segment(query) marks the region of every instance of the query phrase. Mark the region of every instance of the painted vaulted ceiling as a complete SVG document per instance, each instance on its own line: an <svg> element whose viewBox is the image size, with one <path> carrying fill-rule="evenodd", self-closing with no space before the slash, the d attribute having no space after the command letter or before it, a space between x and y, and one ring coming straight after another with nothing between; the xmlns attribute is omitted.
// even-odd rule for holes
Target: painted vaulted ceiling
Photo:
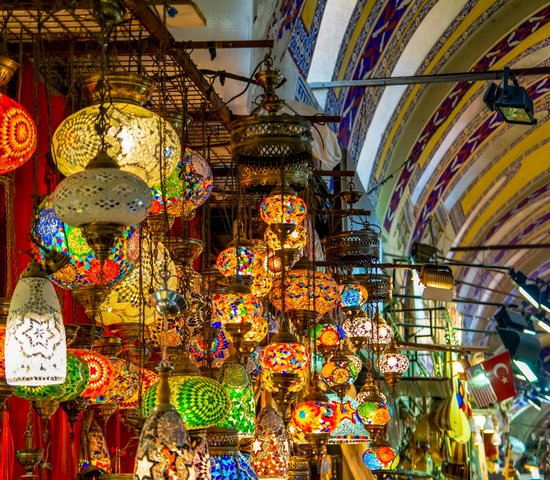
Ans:
<svg viewBox="0 0 550 480"><path fill-rule="evenodd" d="M372 192L370 196L385 237L386 254L408 255L414 242L435 244L446 258L454 261L512 266L531 277L550 281L550 260L547 250L503 250L454 253L448 250L454 246L537 244L548 243L550 228L550 134L548 110L550 82L549 76L519 77L520 84L526 87L535 105L537 126L508 125L482 103L488 82L463 82L371 88L336 88L311 91L307 83L335 80L495 70L547 66L550 58L550 4L543 0L302 0L291 2L279 1L277 7L281 22L274 25L279 42L274 49L284 50L286 45L298 72L295 97L306 102L316 102L329 115L341 115L342 121L334 127L365 189ZM491 302L517 301L513 284L506 273L474 268L455 270L455 278L484 288L459 283L455 296ZM460 305L468 326L489 329L494 306Z"/></svg>

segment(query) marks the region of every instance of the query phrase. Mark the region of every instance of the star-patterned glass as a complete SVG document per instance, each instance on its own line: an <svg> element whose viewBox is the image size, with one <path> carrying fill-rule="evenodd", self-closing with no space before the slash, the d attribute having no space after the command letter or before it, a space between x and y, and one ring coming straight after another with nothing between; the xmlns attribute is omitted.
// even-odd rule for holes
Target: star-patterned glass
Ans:
<svg viewBox="0 0 550 480"><path fill-rule="evenodd" d="M302 401L295 406L292 412L292 423L304 434L315 434L330 433L337 427L337 417L333 405L328 402L310 401Z"/></svg>
<svg viewBox="0 0 550 480"><path fill-rule="evenodd" d="M285 480L288 472L289 465L290 447L288 435L282 418L278 412L272 407L264 407L260 412L257 418L256 430L252 444L251 459L251 464L260 479L273 480Z"/></svg>
<svg viewBox="0 0 550 480"><path fill-rule="evenodd" d="M338 419L337 427L331 433L328 443L335 444L348 443L364 443L368 441L370 437L357 413L357 409L359 405L356 399L347 395L341 400L336 394L329 394L327 396Z"/></svg>
<svg viewBox="0 0 550 480"><path fill-rule="evenodd" d="M6 382L11 385L38 386L64 383L66 377L67 363L66 339L61 307L53 286L46 276L28 276L24 273L13 293L6 325L5 356Z"/></svg>
<svg viewBox="0 0 550 480"><path fill-rule="evenodd" d="M156 406L147 420L141 432L135 463L134 480L182 480L195 479L194 464L194 452L190 445L189 439L182 420L178 412L171 404L165 403Z"/></svg>

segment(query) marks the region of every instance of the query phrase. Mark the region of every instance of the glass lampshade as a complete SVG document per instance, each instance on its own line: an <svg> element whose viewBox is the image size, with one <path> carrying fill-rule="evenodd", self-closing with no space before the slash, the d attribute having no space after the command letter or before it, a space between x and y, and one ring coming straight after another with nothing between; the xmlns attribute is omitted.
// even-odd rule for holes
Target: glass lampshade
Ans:
<svg viewBox="0 0 550 480"><path fill-rule="evenodd" d="M221 274L228 277L239 277L250 278L254 275L255 259L256 253L252 247L243 245L239 245L237 246L232 246L222 251L218 256L216 261L216 265Z"/></svg>
<svg viewBox="0 0 550 480"><path fill-rule="evenodd" d="M194 464L194 452L190 445L189 439L180 415L170 403L161 403L155 407L145 423L142 430L136 455L136 461L134 475L134 480L163 480L167 479L180 480L195 479Z"/></svg>
<svg viewBox="0 0 550 480"><path fill-rule="evenodd" d="M285 236L284 243L282 243L279 235L270 227L266 228L264 235L264 238L271 250L275 251L283 249L288 250L301 250L307 245L307 231L305 227L297 224L292 232Z"/></svg>
<svg viewBox="0 0 550 480"><path fill-rule="evenodd" d="M345 355L336 353L323 366L321 372L321 376L325 383L331 388L335 388L342 387L342 389L352 384L356 378L354 367L350 361Z"/></svg>
<svg viewBox="0 0 550 480"><path fill-rule="evenodd" d="M105 403L110 404L119 404L128 400L138 393L140 373L139 368L133 364L116 357L109 357L115 372L113 380L110 387L99 396L92 400L94 403L101 404Z"/></svg>
<svg viewBox="0 0 550 480"><path fill-rule="evenodd" d="M223 387L227 390L231 404L231 410L224 421L220 422L219 426L235 429L240 438L252 436L254 432L256 415L255 409L256 405L252 383L245 367L237 362L235 358L231 357L226 360L221 368L219 376L219 381Z"/></svg>
<svg viewBox="0 0 550 480"><path fill-rule="evenodd" d="M297 428L305 435L312 434L329 434L337 427L337 419L334 408L329 402L319 401L302 401L295 406L292 413L292 421Z"/></svg>
<svg viewBox="0 0 550 480"><path fill-rule="evenodd" d="M305 201L296 195L288 193L274 193L263 200L260 206L260 216L263 221L269 225L276 224L291 224L295 225L303 222L307 215L307 207Z"/></svg>
<svg viewBox="0 0 550 480"><path fill-rule="evenodd" d="M231 407L229 396L227 392L219 383L212 379L197 375L185 375L173 374L169 379L172 403L182 418L187 430L207 428L219 423L225 419ZM143 399L143 416L149 416L158 401L158 383L154 383L146 392Z"/></svg>
<svg viewBox="0 0 550 480"><path fill-rule="evenodd" d="M192 334L189 350L190 357L195 366L199 367L205 367L209 361L213 368L219 368L227 357L229 356L229 339L227 333L222 329L217 330L214 337L210 343L206 341L200 329Z"/></svg>
<svg viewBox="0 0 550 480"><path fill-rule="evenodd" d="M149 79L126 73L106 74L106 81L109 90L108 94L113 101L107 105L106 120L108 127L105 138L109 155L116 160L122 169L140 178L150 186L161 183L161 171L159 164L164 166L164 174L167 175L175 169L181 155L181 148L178 135L170 123L156 114L139 105L147 101L153 86ZM95 129L101 105L96 104L78 111L65 119L53 134L51 151L57 165L62 174L68 177L84 170L96 154L100 146L101 138ZM95 74L84 78L85 86L93 100L98 101L98 89L94 91L100 76ZM143 95L136 96L137 90L131 82L142 88ZM131 99L127 94L130 90L133 95Z"/></svg>
<svg viewBox="0 0 550 480"><path fill-rule="evenodd" d="M263 305L260 299L252 294L248 293L213 293L212 298L213 303L212 322L213 326L228 324L226 323L252 325L253 323L260 322L263 314Z"/></svg>
<svg viewBox="0 0 550 480"><path fill-rule="evenodd" d="M359 405L357 412L361 420L366 427L368 431L376 433L382 429L390 421L392 416L391 411L387 403L385 396L379 392L378 388L373 384L372 376L368 375L365 384L357 396L356 399Z"/></svg>
<svg viewBox="0 0 550 480"><path fill-rule="evenodd" d="M66 380L67 361L66 340L61 307L53 286L45 274L35 262L31 261L28 268L21 277L13 293L6 325L5 356L6 382L11 385L36 386L60 384Z"/></svg>
<svg viewBox="0 0 550 480"><path fill-rule="evenodd" d="M194 468L195 476L196 480L211 480L210 463L210 455L208 447L208 440L204 436L199 445L195 447L194 462Z"/></svg>
<svg viewBox="0 0 550 480"><path fill-rule="evenodd" d="M5 379L5 342L6 330L6 326L4 323L0 323L0 379Z"/></svg>
<svg viewBox="0 0 550 480"><path fill-rule="evenodd" d="M14 170L31 158L35 151L37 146L37 128L32 118L26 110L18 103L4 94L0 93L0 174L4 174Z"/></svg>
<svg viewBox="0 0 550 480"><path fill-rule="evenodd" d="M95 399L105 393L110 387L113 382L115 375L115 370L109 358L97 352L91 350L81 349L70 349L69 352L81 358L87 363L90 373L90 378L85 390L79 395L85 398Z"/></svg>
<svg viewBox="0 0 550 480"><path fill-rule="evenodd" d="M211 455L210 461L211 469L211 480L257 480L258 477L245 456L241 452L232 453L215 455Z"/></svg>
<svg viewBox="0 0 550 480"><path fill-rule="evenodd" d="M262 349L261 362L263 369L268 372L274 374L297 374L306 370L308 366L309 358L309 353L307 349L303 344L295 342L279 342L277 343L270 343Z"/></svg>
<svg viewBox="0 0 550 480"><path fill-rule="evenodd" d="M111 224L125 227L138 224L148 215L152 201L151 193L146 183L138 176L115 167L94 167L71 175L62 180L57 186L52 198L55 211L61 220L71 226L81 227L93 224ZM99 152L98 157L103 153Z"/></svg>
<svg viewBox="0 0 550 480"><path fill-rule="evenodd" d="M369 342L369 346L376 354L380 354L393 339L393 333L390 325L388 325L382 315L377 311L373 317L372 322L372 331L371 338Z"/></svg>
<svg viewBox="0 0 550 480"><path fill-rule="evenodd" d="M273 273L267 266L267 245L263 242L262 242L265 246L265 250L259 250L257 244L261 242L256 242L254 248L256 252L253 271L252 282L250 288L251 293L260 298L267 296L271 290L274 278Z"/></svg>
<svg viewBox="0 0 550 480"><path fill-rule="evenodd" d="M256 322L252 324L251 328L244 336L244 341L249 342L261 342L267 335L269 328L268 320L264 314L260 319Z"/></svg>
<svg viewBox="0 0 550 480"><path fill-rule="evenodd" d="M402 354L397 348L394 342L392 340L386 349L383 354L378 357L377 362L377 366L389 385L393 387L398 383L402 375L409 368L409 360L406 355Z"/></svg>
<svg viewBox="0 0 550 480"><path fill-rule="evenodd" d="M394 449L383 439L377 438L369 448L364 453L362 458L365 465L372 470L394 470L399 464L399 453Z"/></svg>
<svg viewBox="0 0 550 480"><path fill-rule="evenodd" d="M156 310L148 302L144 302L143 294L140 288L157 290L162 287L162 280L159 274L160 270L166 270L168 274L167 287L171 290L177 290L178 283L176 268L166 248L160 241L154 247L147 241L142 238L141 243L137 234L129 243L128 254L130 259L140 259L141 265L137 262L133 271L110 290L105 300L100 306L101 320L106 325L131 323L138 324L144 319L146 324L154 323L156 316Z"/></svg>
<svg viewBox="0 0 550 480"><path fill-rule="evenodd" d="M338 419L337 427L333 430L327 443L336 444L364 443L369 440L370 435L364 426L357 413L358 403L355 398L346 395L340 400L336 394L326 394Z"/></svg>
<svg viewBox="0 0 550 480"><path fill-rule="evenodd" d="M264 407L260 412L257 418L256 431L255 431L251 454L251 464L260 479L269 480L285 480L288 472L289 464L290 448L288 435L282 418L278 412L272 407Z"/></svg>
<svg viewBox="0 0 550 480"><path fill-rule="evenodd" d="M57 284L64 288L72 288L85 285L113 285L129 274L134 267L127 254L129 243L135 232L135 227L127 227L111 250L110 254L102 265L84 237L80 228L70 226L62 222L53 209L52 195L48 195L41 203L34 221L34 228L32 233L36 240L47 249L62 253L69 257L69 264L51 275L51 279ZM40 248L38 261L43 262L46 253Z"/></svg>
<svg viewBox="0 0 550 480"><path fill-rule="evenodd" d="M346 312L350 312L356 310L360 308L365 304L368 299L368 292L366 288L362 285L358 283L345 283L341 288L341 303L342 309Z"/></svg>
<svg viewBox="0 0 550 480"><path fill-rule="evenodd" d="M65 381L61 384L56 385L34 386L18 386L14 392L16 396L30 400L39 400L70 401L81 395L87 386L90 378L90 371L86 362L75 354L67 353L67 375Z"/></svg>
<svg viewBox="0 0 550 480"><path fill-rule="evenodd" d="M312 326L310 330L310 341L315 344L318 350L322 352L328 350L334 350L339 346L340 340L343 334L336 325L323 323Z"/></svg>
<svg viewBox="0 0 550 480"><path fill-rule="evenodd" d="M328 275L324 273L302 269L288 271L286 277L285 300L285 307L286 311L293 310L307 310L311 311L315 310L317 314L322 315L335 308L340 298L339 288L336 282ZM279 278L274 284L270 297L273 304L278 310L282 309L282 283Z"/></svg>
<svg viewBox="0 0 550 480"><path fill-rule="evenodd" d="M85 469L94 466L101 469L107 473L111 473L111 460L106 440L97 422L93 421L87 436L88 448L81 449L83 454L80 458L80 465L81 469ZM89 450L90 455L88 458L88 451Z"/></svg>
<svg viewBox="0 0 550 480"><path fill-rule="evenodd" d="M151 213L156 214L163 212L165 203L168 215L187 217L197 208L204 204L211 194L213 189L213 179L212 172L208 163L201 155L186 147L184 155L178 163L176 168L165 178L163 188L158 184L152 187L153 201Z"/></svg>
<svg viewBox="0 0 550 480"><path fill-rule="evenodd" d="M159 380L159 376L151 370L144 368L140 368L141 376L140 374L140 378L141 396L139 387L135 394L129 399L119 404L119 410L133 409L137 409L139 406L140 399L148 388Z"/></svg>

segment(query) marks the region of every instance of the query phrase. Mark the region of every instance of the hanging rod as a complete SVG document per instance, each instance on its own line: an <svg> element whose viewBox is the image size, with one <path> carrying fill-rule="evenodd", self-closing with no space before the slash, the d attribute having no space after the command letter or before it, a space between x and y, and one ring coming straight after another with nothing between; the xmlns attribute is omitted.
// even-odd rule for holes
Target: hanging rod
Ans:
<svg viewBox="0 0 550 480"><path fill-rule="evenodd" d="M538 244L529 244L507 245L485 245L463 246L458 246L450 248L450 251L456 252L460 252L486 250L506 250L529 249L550 249L550 243L540 243Z"/></svg>
<svg viewBox="0 0 550 480"><path fill-rule="evenodd" d="M503 70L489 70L491 71L467 72L440 74L387 77L377 77L364 79L350 80L338 80L319 82L309 82L310 89L339 88L349 88L382 87L403 85L468 82L480 81L499 80L503 78ZM550 74L550 67L546 66L544 67L518 68L513 70L515 76L524 76L545 75Z"/></svg>

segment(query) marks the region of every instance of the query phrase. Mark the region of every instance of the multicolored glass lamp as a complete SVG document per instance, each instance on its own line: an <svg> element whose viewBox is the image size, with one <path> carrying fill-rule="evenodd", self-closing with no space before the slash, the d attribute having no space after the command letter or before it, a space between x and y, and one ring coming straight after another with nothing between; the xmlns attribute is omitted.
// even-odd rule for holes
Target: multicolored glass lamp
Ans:
<svg viewBox="0 0 550 480"><path fill-rule="evenodd" d="M343 320L342 327L346 337L351 343L356 351L364 347L371 338L373 325L371 320L368 316L362 309L359 309L354 311Z"/></svg>
<svg viewBox="0 0 550 480"><path fill-rule="evenodd" d="M372 331L371 338L368 343L368 347L377 355L380 355L393 339L393 334L391 326L387 324L385 320L378 310L377 310L372 319Z"/></svg>
<svg viewBox="0 0 550 480"><path fill-rule="evenodd" d="M337 426L332 432L328 441L329 444L340 444L365 443L369 441L370 435L357 414L357 410L359 405L356 399L348 395L340 398L335 394L328 393L327 396L338 419Z"/></svg>
<svg viewBox="0 0 550 480"><path fill-rule="evenodd" d="M307 215L307 206L304 200L297 196L295 191L286 185L275 187L270 195L263 200L260 206L260 218L279 236L281 243L285 243L287 235L294 230L296 225L301 224L305 219Z"/></svg>
<svg viewBox="0 0 550 480"><path fill-rule="evenodd" d="M384 378L390 387L394 388L399 382L403 374L409 368L409 359L397 349L396 345L393 339L392 339L382 355L379 356L377 360L377 367L384 376Z"/></svg>
<svg viewBox="0 0 550 480"><path fill-rule="evenodd" d="M195 478L194 467L194 452L190 445L189 438L180 415L170 402L171 389L169 383L170 368L168 364L161 363L159 369L158 399L159 403L155 406L145 424L141 433L137 451L134 473L134 480L160 480L171 479L186 480Z"/></svg>
<svg viewBox="0 0 550 480"><path fill-rule="evenodd" d="M204 429L217 424L225 419L232 406L227 392L217 381L200 375L198 370L191 363L188 357L184 356L176 361L175 369L169 379L169 383L172 394L173 405L181 416L187 430ZM149 387L144 396L142 407L142 416L148 416L158 402L159 394L159 382Z"/></svg>
<svg viewBox="0 0 550 480"><path fill-rule="evenodd" d="M339 347L341 339L341 333L337 325L330 323L320 323L311 327L310 332L310 342L315 345L315 349L327 360Z"/></svg>
<svg viewBox="0 0 550 480"><path fill-rule="evenodd" d="M349 388L351 384L355 381L359 372L347 356L340 352L335 352L323 366L321 372L321 377L328 387L335 392L342 398Z"/></svg>
<svg viewBox="0 0 550 480"><path fill-rule="evenodd" d="M81 454L79 461L81 470L87 469L91 467L96 467L108 474L111 472L111 458L106 440L97 422L93 420L87 435L82 435L82 443Z"/></svg>
<svg viewBox="0 0 550 480"><path fill-rule="evenodd" d="M61 384L66 380L67 364L66 339L61 307L53 286L47 276L36 261L32 260L22 275L13 293L6 325L5 352L5 360L6 380L8 384L20 386L41 386Z"/></svg>
<svg viewBox="0 0 550 480"><path fill-rule="evenodd" d="M256 415L256 405L252 383L245 367L237 362L236 357L229 357L222 366L218 379L222 386L227 390L231 403L232 407L225 420L217 426L236 429L239 438L249 438L254 434Z"/></svg>
<svg viewBox="0 0 550 480"><path fill-rule="evenodd" d="M338 420L332 405L327 396L320 388L320 379L315 374L310 392L301 401L297 403L292 412L292 421L295 427L303 433L305 438L311 449L312 456L316 456L320 455L321 446L327 443L331 433L337 426Z"/></svg>
<svg viewBox="0 0 550 480"><path fill-rule="evenodd" d="M216 262L216 266L221 274L228 278L233 280L233 284L237 282L249 286L252 282L255 273L256 261L256 252L252 244L243 233L244 229L242 222L236 219L233 224L233 238L229 243L227 248L218 255Z"/></svg>
<svg viewBox="0 0 550 480"><path fill-rule="evenodd" d="M96 129L97 120L100 115L101 101L104 96L112 100L106 106L106 121L108 125L104 140L108 147L106 153L115 160L122 170L141 178L148 186L159 185L162 174L158 164L164 165L164 176L169 175L176 167L181 158L181 147L178 135L169 122L158 115L142 107L149 99L155 85L151 79L134 73L126 72L111 72L103 75L98 73L87 75L82 81L82 91L93 104L65 118L54 133L52 140L52 155L61 173L67 177L83 171L96 155L102 142L102 136Z"/></svg>
<svg viewBox="0 0 550 480"><path fill-rule="evenodd" d="M152 188L153 203L151 209L151 214L155 215L164 213L166 204L166 213L171 217L181 216L186 219L190 219L197 208L204 204L211 194L213 189L213 177L211 169L207 161L198 153L186 147L184 154L174 170L165 179L163 185L155 184Z"/></svg>
<svg viewBox="0 0 550 480"><path fill-rule="evenodd" d="M79 357L87 363L90 373L90 378L84 391L79 395L85 398L94 399L104 394L111 386L115 377L115 370L109 358L99 353L92 350L82 349L70 349L69 352Z"/></svg>
<svg viewBox="0 0 550 480"><path fill-rule="evenodd" d="M252 445L251 454L251 464L260 479L271 480L285 480L288 472L289 465L290 447L288 435L282 418L279 412L272 407L269 394L265 392L262 398L266 398L265 404L257 417L256 429Z"/></svg>
<svg viewBox="0 0 550 480"><path fill-rule="evenodd" d="M283 287L281 277L275 282L269 299L277 309L281 310L284 302L285 311L292 312L292 319L302 331L308 323L312 324L317 316L321 316L335 308L340 299L340 293L338 285L328 274L306 269L296 269L285 273L285 297L283 303Z"/></svg>
<svg viewBox="0 0 550 480"><path fill-rule="evenodd" d="M368 292L366 288L359 283L355 282L351 279L346 281L341 287L341 307L346 316L353 314L355 312L364 306L368 299Z"/></svg>
<svg viewBox="0 0 550 480"><path fill-rule="evenodd" d="M392 470L396 469L399 463L399 454L389 443L379 436L367 449L364 453L362 458L365 465L375 473L378 470Z"/></svg>
<svg viewBox="0 0 550 480"><path fill-rule="evenodd" d="M0 175L13 171L31 158L36 150L37 144L37 129L33 119L25 109L18 103L4 94L0 93ZM0 55L0 89L7 85L19 67L17 63L6 57Z"/></svg>
<svg viewBox="0 0 550 480"><path fill-rule="evenodd" d="M371 373L369 371L364 385L356 398L359 405L357 412L359 417L371 435L381 435L391 419L391 411L388 405L385 396L380 393L378 388L375 384Z"/></svg>

